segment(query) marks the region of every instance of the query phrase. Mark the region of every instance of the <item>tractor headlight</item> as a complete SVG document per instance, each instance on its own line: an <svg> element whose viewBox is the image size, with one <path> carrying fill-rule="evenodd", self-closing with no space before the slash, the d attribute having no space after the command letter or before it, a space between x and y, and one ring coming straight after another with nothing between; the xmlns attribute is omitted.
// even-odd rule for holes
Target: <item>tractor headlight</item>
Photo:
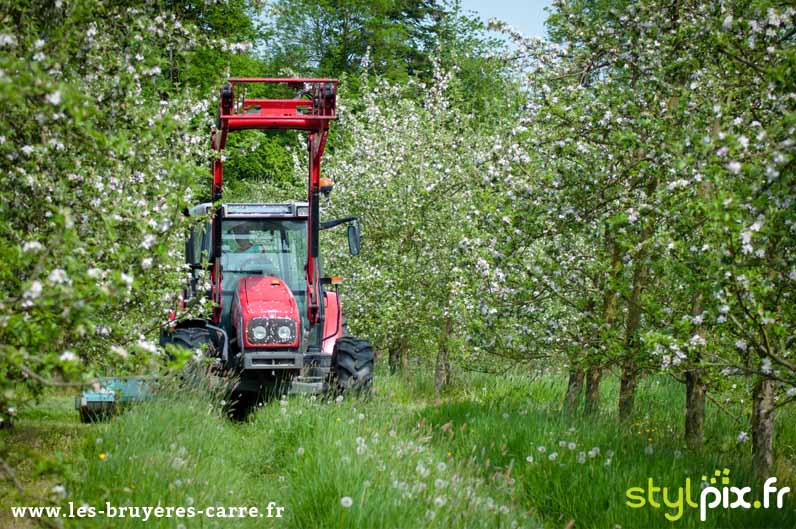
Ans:
<svg viewBox="0 0 796 529"><path fill-rule="evenodd" d="M279 344L292 344L296 341L297 333L297 324L294 320L287 318L252 318L247 325L247 337L250 344L264 345Z"/></svg>
<svg viewBox="0 0 796 529"><path fill-rule="evenodd" d="M261 325L257 325L252 328L252 335L256 341L262 341L266 338L267 334L267 329Z"/></svg>
<svg viewBox="0 0 796 529"><path fill-rule="evenodd" d="M280 340L287 341L291 340L292 336L292 328L286 325L282 325L278 327L277 334Z"/></svg>

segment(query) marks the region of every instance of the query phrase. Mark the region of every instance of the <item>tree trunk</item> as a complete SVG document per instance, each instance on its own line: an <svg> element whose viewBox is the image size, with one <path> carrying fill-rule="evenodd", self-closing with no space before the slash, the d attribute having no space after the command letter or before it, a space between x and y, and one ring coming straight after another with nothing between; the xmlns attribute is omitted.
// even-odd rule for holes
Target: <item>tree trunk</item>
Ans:
<svg viewBox="0 0 796 529"><path fill-rule="evenodd" d="M775 411L774 395L775 391L775 381L767 378L758 381L753 389L752 435L753 447L753 465L757 478L764 479L768 477L773 463L773 427Z"/></svg>
<svg viewBox="0 0 796 529"><path fill-rule="evenodd" d="M637 363L641 345L639 337L639 332L641 317L640 299L646 278L646 264L644 258L643 251L639 251L636 257L636 263L633 278L633 288L629 302L628 313L626 324L625 348L620 385L618 412L620 420L627 420L632 416L634 408L635 390L638 383L639 370Z"/></svg>
<svg viewBox="0 0 796 529"><path fill-rule="evenodd" d="M634 411L635 391L638 381L637 367L635 361L631 358L627 358L623 365L622 375L620 385L618 409L618 413L620 420L625 421L631 418Z"/></svg>
<svg viewBox="0 0 796 529"><path fill-rule="evenodd" d="M612 331L616 318L617 299L616 292L616 285L622 265L620 249L609 229L606 225L605 232L605 237L611 252L611 269L608 281L606 281L603 291L603 313L604 331L602 335L603 343L613 338L612 333L607 331ZM585 415L591 415L599 411L600 388L603 372L603 365L598 362L589 366L586 375L586 387L584 409Z"/></svg>
<svg viewBox="0 0 796 529"><path fill-rule="evenodd" d="M400 351L399 347L397 343L393 341L390 345L389 350L389 356L388 360L389 366L389 370L391 374L395 374L400 371L401 367Z"/></svg>
<svg viewBox="0 0 796 529"><path fill-rule="evenodd" d="M704 441L704 430L706 390L701 365L701 352L697 350L692 353L689 369L685 373L686 395L685 426L685 441L690 448L698 448L702 446ZM695 317L703 313L701 293L697 293L694 298L692 313ZM698 325L697 334L704 339L706 335L705 325Z"/></svg>
<svg viewBox="0 0 796 529"><path fill-rule="evenodd" d="M634 265L632 290L628 305L628 314L626 322L625 353L619 396L618 413L620 420L628 420L632 415L634 410L635 392L640 372L638 365L641 349L639 334L642 312L641 297L646 285L648 277L647 250L646 244L654 229L654 219L645 219L639 243L639 248L634 257ZM648 182L646 188L646 193L650 198L654 194L658 181L652 177Z"/></svg>
<svg viewBox="0 0 796 529"><path fill-rule="evenodd" d="M392 375L406 370L408 366L408 358L406 342L406 338L403 335L391 344L389 351L389 368Z"/></svg>
<svg viewBox="0 0 796 529"><path fill-rule="evenodd" d="M584 377L584 370L578 366L573 366L570 370L568 385L565 400L565 412L570 415L576 412L583 385Z"/></svg>
<svg viewBox="0 0 796 529"><path fill-rule="evenodd" d="M597 365L591 365L586 372L586 384L584 408L584 413L587 415L591 415L599 411L600 385L602 378L603 371L601 367Z"/></svg>
<svg viewBox="0 0 796 529"><path fill-rule="evenodd" d="M435 389L438 396L442 391L450 382L450 367L448 350L449 344L448 344L451 331L451 320L449 316L444 316L435 365Z"/></svg>
<svg viewBox="0 0 796 529"><path fill-rule="evenodd" d="M702 446L704 441L704 428L706 397L706 387L703 380L701 369L695 368L685 372L686 390L685 436L686 444L692 448L698 448Z"/></svg>

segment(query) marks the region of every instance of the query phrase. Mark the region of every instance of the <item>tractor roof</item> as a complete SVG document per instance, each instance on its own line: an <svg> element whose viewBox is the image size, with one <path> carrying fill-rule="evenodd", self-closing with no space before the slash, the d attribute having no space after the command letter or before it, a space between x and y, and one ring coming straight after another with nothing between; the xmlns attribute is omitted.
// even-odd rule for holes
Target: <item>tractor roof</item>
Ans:
<svg viewBox="0 0 796 529"><path fill-rule="evenodd" d="M308 203L304 202L297 203L227 203L222 205L223 218L263 218L284 217L288 218L297 217L308 217ZM197 205L189 210L190 216L196 216L205 215L212 211L213 204L208 202Z"/></svg>

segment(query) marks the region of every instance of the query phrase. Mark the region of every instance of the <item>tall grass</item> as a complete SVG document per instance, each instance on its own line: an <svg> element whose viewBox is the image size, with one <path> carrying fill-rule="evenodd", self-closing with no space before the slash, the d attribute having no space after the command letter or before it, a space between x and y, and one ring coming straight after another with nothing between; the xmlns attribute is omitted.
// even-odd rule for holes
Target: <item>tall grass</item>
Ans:
<svg viewBox="0 0 796 529"><path fill-rule="evenodd" d="M707 424L708 448L691 452L682 445L682 388L666 378L647 380L639 390L639 415L634 423L621 427L607 408L616 393L615 380L605 383L605 412L593 418L565 417L559 411L565 381L559 377L510 377L472 376L460 380L457 390L440 401L427 388L386 376L378 378L376 396L370 401L328 401L298 396L265 405L243 424L224 419L219 399L199 392L175 388L111 421L91 429L81 454L80 479L69 484L69 500L90 505L185 506L256 506L263 512L270 501L285 507L283 518L152 519L144 525L139 520L98 518L68 521L75 527L204 527L385 528L444 527L448 528L563 527L573 521L577 528L715 527L738 528L783 528L796 526L793 495L786 509L714 510L703 524L694 510L686 508L682 518L673 524L664 518L664 509L626 507L625 491L632 486L646 486L650 477L660 486L680 487L689 476L697 496L701 475L729 467L733 483L753 484L748 444L736 443L737 424L710 406ZM780 454L790 455L796 442L792 412L781 414L778 426ZM782 457L777 474L794 487L791 462Z"/></svg>

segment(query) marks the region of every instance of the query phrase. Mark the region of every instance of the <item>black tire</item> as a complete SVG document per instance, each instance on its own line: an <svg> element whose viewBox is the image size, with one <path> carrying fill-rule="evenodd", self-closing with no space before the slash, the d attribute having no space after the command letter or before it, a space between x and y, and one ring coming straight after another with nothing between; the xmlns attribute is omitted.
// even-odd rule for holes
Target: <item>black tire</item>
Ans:
<svg viewBox="0 0 796 529"><path fill-rule="evenodd" d="M210 332L206 329L195 327L176 328L174 331L161 333L160 344L165 347L168 344L194 351L205 346L209 348L213 346Z"/></svg>
<svg viewBox="0 0 796 529"><path fill-rule="evenodd" d="M344 336L336 341L332 357L333 388L337 394L348 394L358 396L370 396L372 389L375 358L370 341L348 336Z"/></svg>

